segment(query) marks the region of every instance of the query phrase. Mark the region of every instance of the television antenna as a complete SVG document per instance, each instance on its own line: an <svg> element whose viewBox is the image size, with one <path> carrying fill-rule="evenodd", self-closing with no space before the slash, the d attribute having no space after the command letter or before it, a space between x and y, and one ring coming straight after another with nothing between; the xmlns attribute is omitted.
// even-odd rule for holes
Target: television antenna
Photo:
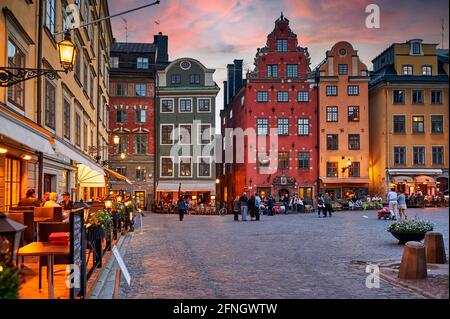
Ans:
<svg viewBox="0 0 450 319"><path fill-rule="evenodd" d="M128 33L127 20L125 18L121 17L121 18L123 21L125 25L125 31L126 43L128 43Z"/></svg>

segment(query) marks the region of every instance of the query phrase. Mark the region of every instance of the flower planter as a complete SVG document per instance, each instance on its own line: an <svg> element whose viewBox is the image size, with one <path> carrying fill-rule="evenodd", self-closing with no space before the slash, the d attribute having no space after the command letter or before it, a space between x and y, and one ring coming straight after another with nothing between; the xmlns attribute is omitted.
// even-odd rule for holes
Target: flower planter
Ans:
<svg viewBox="0 0 450 319"><path fill-rule="evenodd" d="M87 234L86 238L88 242L93 242L97 240L102 240L105 236L105 231L102 226L98 225L99 226L93 226L88 228L87 230Z"/></svg>
<svg viewBox="0 0 450 319"><path fill-rule="evenodd" d="M419 242L423 240L425 236L425 233L401 233L391 232L391 233L395 238L399 240L399 245L404 245L406 242L411 241L415 241Z"/></svg>

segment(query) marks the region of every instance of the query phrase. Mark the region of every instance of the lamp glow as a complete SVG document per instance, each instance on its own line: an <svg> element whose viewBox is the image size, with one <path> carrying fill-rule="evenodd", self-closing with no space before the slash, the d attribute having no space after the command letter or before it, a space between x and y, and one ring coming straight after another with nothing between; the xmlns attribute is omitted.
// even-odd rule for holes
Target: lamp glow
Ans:
<svg viewBox="0 0 450 319"><path fill-rule="evenodd" d="M70 33L66 32L65 35L64 40L58 43L59 53L61 66L67 71L73 69L74 62L76 58L76 51L74 43L72 42L70 37Z"/></svg>

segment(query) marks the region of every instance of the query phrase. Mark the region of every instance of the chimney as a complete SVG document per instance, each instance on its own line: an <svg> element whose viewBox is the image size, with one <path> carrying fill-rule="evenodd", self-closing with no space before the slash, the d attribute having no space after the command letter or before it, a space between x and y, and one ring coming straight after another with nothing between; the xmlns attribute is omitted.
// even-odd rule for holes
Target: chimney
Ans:
<svg viewBox="0 0 450 319"><path fill-rule="evenodd" d="M228 104L228 81L224 81L223 83L224 87L223 96L224 94L224 109Z"/></svg>
<svg viewBox="0 0 450 319"><path fill-rule="evenodd" d="M239 91L243 84L243 79L242 81L243 75L243 60L234 60L234 89L233 96Z"/></svg>
<svg viewBox="0 0 450 319"><path fill-rule="evenodd" d="M168 36L164 35L160 32L159 31L158 35L154 35L154 44L155 44L157 48L157 52L156 63L159 64L170 61L169 60L168 55Z"/></svg>
<svg viewBox="0 0 450 319"><path fill-rule="evenodd" d="M228 87L227 89L228 103L231 103L232 99L233 99L235 90L234 75L234 64L229 64L228 63L227 68Z"/></svg>

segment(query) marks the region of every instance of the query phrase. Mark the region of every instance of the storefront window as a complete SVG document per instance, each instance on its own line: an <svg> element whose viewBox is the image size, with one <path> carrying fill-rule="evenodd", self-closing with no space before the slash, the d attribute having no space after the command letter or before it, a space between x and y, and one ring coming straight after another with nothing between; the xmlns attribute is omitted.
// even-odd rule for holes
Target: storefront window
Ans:
<svg viewBox="0 0 450 319"><path fill-rule="evenodd" d="M16 206L20 200L21 182L21 161L17 159L6 157L5 178L5 205L7 208L12 206Z"/></svg>

